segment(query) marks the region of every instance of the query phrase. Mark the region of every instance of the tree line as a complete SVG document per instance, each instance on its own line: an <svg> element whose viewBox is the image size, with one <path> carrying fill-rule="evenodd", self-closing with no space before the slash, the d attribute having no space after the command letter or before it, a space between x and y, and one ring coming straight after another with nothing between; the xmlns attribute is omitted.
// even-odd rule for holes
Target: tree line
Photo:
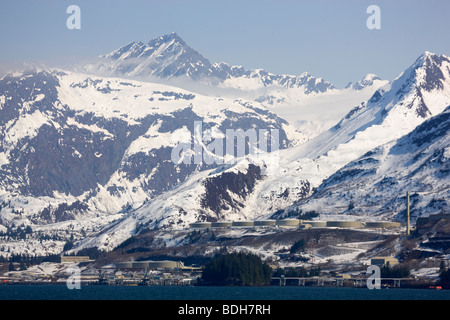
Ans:
<svg viewBox="0 0 450 320"><path fill-rule="evenodd" d="M16 265L19 264L18 270L22 271L27 270L29 266L38 265L44 262L48 262L59 263L60 261L60 255L57 254L45 256L39 256L19 254L13 254L7 258L0 255L0 263L9 263L9 271L17 271Z"/></svg>
<svg viewBox="0 0 450 320"><path fill-rule="evenodd" d="M442 261L441 264L440 269L440 273L439 278L440 276L440 282L441 286L445 289L450 289L450 271L447 267L444 261Z"/></svg>
<svg viewBox="0 0 450 320"><path fill-rule="evenodd" d="M409 276L410 274L410 270L407 266L403 265L399 265L391 267L390 265L385 265L380 269L381 273L381 278L405 278Z"/></svg>
<svg viewBox="0 0 450 320"><path fill-rule="evenodd" d="M257 255L244 253L240 252L217 256L209 261L205 266L200 280L200 284L205 285L234 286L266 286L270 284L272 273L270 266L262 261Z"/></svg>
<svg viewBox="0 0 450 320"><path fill-rule="evenodd" d="M33 232L32 228L29 226L20 226L16 228L7 228L6 232L4 232L0 231L0 237L4 237L8 239L20 240L24 240L28 237L26 236L32 234Z"/></svg>

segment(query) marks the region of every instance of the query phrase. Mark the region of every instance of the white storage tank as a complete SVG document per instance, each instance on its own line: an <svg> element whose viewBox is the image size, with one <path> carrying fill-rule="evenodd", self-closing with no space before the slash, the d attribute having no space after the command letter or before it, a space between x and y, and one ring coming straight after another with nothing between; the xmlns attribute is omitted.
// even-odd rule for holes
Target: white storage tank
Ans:
<svg viewBox="0 0 450 320"><path fill-rule="evenodd" d="M401 224L396 222L380 221L376 221L374 222L366 222L365 224L366 228L381 229L396 228L400 228L401 226Z"/></svg>
<svg viewBox="0 0 450 320"><path fill-rule="evenodd" d="M276 221L276 225L280 227L290 228L294 228L299 227L300 223L300 220L296 219L284 219L282 220L278 220Z"/></svg>
<svg viewBox="0 0 450 320"><path fill-rule="evenodd" d="M149 263L146 261L136 261L132 262L132 268L137 269L142 269L149 268Z"/></svg>
<svg viewBox="0 0 450 320"><path fill-rule="evenodd" d="M277 225L275 220L256 220L258 221L254 221L254 226L257 227L269 227Z"/></svg>
<svg viewBox="0 0 450 320"><path fill-rule="evenodd" d="M212 225L210 222L199 222L195 223L192 223L190 226L191 228L196 229L202 229L211 228L211 224Z"/></svg>
<svg viewBox="0 0 450 320"><path fill-rule="evenodd" d="M304 221L305 224L310 224L312 228L326 228L327 226L327 222L325 221Z"/></svg>
<svg viewBox="0 0 450 320"><path fill-rule="evenodd" d="M232 226L232 222L228 222L222 221L224 222L215 222L211 223L211 227L214 228L227 228Z"/></svg>
<svg viewBox="0 0 450 320"><path fill-rule="evenodd" d="M133 262L131 261L127 262L119 262L115 263L116 267L116 268L121 269L129 269L133 268Z"/></svg>
<svg viewBox="0 0 450 320"><path fill-rule="evenodd" d="M353 229L354 228L358 229L359 228L364 228L364 226L361 222L357 221L327 221L327 227L347 228Z"/></svg>
<svg viewBox="0 0 450 320"><path fill-rule="evenodd" d="M183 263L175 261L165 260L163 261L148 261L149 268L152 269L164 270L167 269L174 269L181 268L183 267Z"/></svg>
<svg viewBox="0 0 450 320"><path fill-rule="evenodd" d="M254 226L254 222L252 221L234 221L232 224L233 227L252 227Z"/></svg>

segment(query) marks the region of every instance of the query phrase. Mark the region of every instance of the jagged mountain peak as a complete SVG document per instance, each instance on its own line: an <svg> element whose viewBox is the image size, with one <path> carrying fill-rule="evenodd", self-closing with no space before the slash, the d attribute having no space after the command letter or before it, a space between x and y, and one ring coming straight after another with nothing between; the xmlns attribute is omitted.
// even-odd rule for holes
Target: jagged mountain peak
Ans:
<svg viewBox="0 0 450 320"><path fill-rule="evenodd" d="M29 78L25 76L0 81L0 159L0 177L6 189L2 190L5 201L17 197L13 204L25 208L23 195L27 195L30 207L37 208L51 199L59 209L34 212L19 218L30 218L30 223L40 223L77 220L71 216L51 217L58 212L73 207L83 215L80 226L87 225L86 234L95 236L101 226L107 231L96 239L98 244L112 247L148 226L184 226L201 219L252 219L267 215L307 198L326 179L348 164L380 146L389 145L409 133L429 117L437 115L450 105L450 63L448 57L425 53L397 79L379 89L370 101L351 111L337 127L296 148L282 149L273 175L261 176L261 164L218 168L177 167L169 160L174 143L173 136L194 136L194 122L203 119L206 126L225 132L227 128L241 128L245 130L258 126L275 127L287 138L285 122L258 105L228 98L224 99L186 92L166 85L115 78L106 78L68 72L67 76ZM248 70L223 63L208 67L209 62L180 41L178 35L172 34L154 39L148 43L132 42L110 54L111 58L102 62L107 71L123 75L188 76L218 76L218 66L222 67L220 79L233 80L239 85L245 83L298 89L305 88L305 92L319 92L330 89L323 80L305 73L298 76L276 75L260 70ZM431 136L426 130L435 135L448 132L448 126L435 130L435 121L413 134L414 140L404 140L405 148L416 142L418 152L426 151L420 143ZM442 140L436 160L428 161L429 165L443 166L442 175L448 174L449 147L448 140ZM14 221L13 207L0 213L5 220ZM78 201L88 203L92 216L86 216L84 207L75 205ZM392 180L381 181L380 186L389 186ZM125 223L110 229L120 218ZM376 76L369 74L363 80L375 80ZM350 206L346 197L345 206ZM81 233L75 239L82 239Z"/></svg>
<svg viewBox="0 0 450 320"><path fill-rule="evenodd" d="M194 50L176 33L170 33L172 34L167 34L151 40L147 43L148 48L149 47L158 47L164 45L173 45L180 48L187 50Z"/></svg>
<svg viewBox="0 0 450 320"><path fill-rule="evenodd" d="M364 82L368 82L373 81L371 82L378 80L383 80L380 77L372 73L369 73L360 81Z"/></svg>
<svg viewBox="0 0 450 320"><path fill-rule="evenodd" d="M374 80L381 79L381 78L377 76L378 75L372 73L368 73L364 78L364 80Z"/></svg>
<svg viewBox="0 0 450 320"><path fill-rule="evenodd" d="M436 80L429 77L430 75L439 78L439 80L450 77L450 72L447 64L450 64L450 58L444 55L435 54L428 51L426 51L418 57L414 63L403 74L398 77L400 78L409 77L409 81L413 76L418 80L426 80L424 81ZM427 78L423 79L425 75Z"/></svg>
<svg viewBox="0 0 450 320"><path fill-rule="evenodd" d="M440 99L436 100L434 96L436 90L444 93L450 90L450 59L443 55L433 54L429 52L425 52L406 70L390 83L377 90L367 104L368 107L381 105L385 116L391 109L396 108L404 109L403 113L409 113L421 118L426 118L439 113L447 106L450 98L450 94L440 94Z"/></svg>
<svg viewBox="0 0 450 320"><path fill-rule="evenodd" d="M417 60L418 61L425 61L423 62L429 61L433 61L437 62L441 60L441 59L445 59L448 60L448 57L444 55L435 53L429 51L425 51L425 52L421 54Z"/></svg>
<svg viewBox="0 0 450 320"><path fill-rule="evenodd" d="M103 55L100 57L115 60L124 60L130 58L140 58L142 53L149 51L152 49L157 49L164 45L170 44L171 43L175 45L180 47L184 47L184 49L190 49L188 45L175 33L172 33L155 38L151 40L146 44L141 41L133 41L124 46L105 55ZM141 56L145 58L145 55Z"/></svg>
<svg viewBox="0 0 450 320"><path fill-rule="evenodd" d="M412 204L411 213L413 218L442 212L448 208L449 181L448 176L450 169L448 160L450 155L449 137L450 123L450 105L441 113L425 121L408 134L397 140L391 141L371 150L343 167L323 182L309 199L298 203L295 207L305 210L319 210L326 214L340 214L384 216L388 219L404 220L406 212L405 199L406 193L414 190L421 191L420 195L415 194Z"/></svg>
<svg viewBox="0 0 450 320"><path fill-rule="evenodd" d="M109 53L104 55L101 55L100 58L116 59L120 59L127 52L135 51L139 48L143 47L145 43L138 41L140 42L133 41L122 47Z"/></svg>
<svg viewBox="0 0 450 320"><path fill-rule="evenodd" d="M165 79L176 77L187 77L196 80L210 75L211 71L211 63L199 53L193 49L176 33L171 33L151 40L147 43L140 41L133 41L124 46L105 55L101 55L97 61L80 66L75 66L73 70L91 74L97 74L105 76L115 76L140 79L155 77Z"/></svg>
<svg viewBox="0 0 450 320"><path fill-rule="evenodd" d="M91 74L97 74L109 76L123 76L140 80L152 77L167 79L182 77L197 81L201 81L207 84L222 84L226 87L231 87L241 89L255 88L259 89L271 86L276 86L288 88L303 88L306 94L315 93L322 93L335 89L333 84L321 78L317 78L306 72L298 76L290 75L277 75L262 69L246 69L242 66L234 66L224 62L212 64L209 60L188 45L177 33L173 32L151 40L146 44L140 41L133 41L122 47L107 54L100 56L99 60L87 65L77 66L73 70Z"/></svg>
<svg viewBox="0 0 450 320"><path fill-rule="evenodd" d="M432 54L434 53L426 52L420 56L413 67L422 88L428 91L435 89L443 90L444 86L444 82L448 82L450 77L450 58L444 55Z"/></svg>
<svg viewBox="0 0 450 320"><path fill-rule="evenodd" d="M350 82L345 88L345 89L349 89L350 88L354 90L362 90L368 87L369 87L373 86L376 82L381 83L384 81L381 78L376 75L372 73L369 73L365 76L359 81L355 83ZM389 81L385 81L387 83Z"/></svg>
<svg viewBox="0 0 450 320"><path fill-rule="evenodd" d="M425 120L442 112L450 103L450 65L446 57L430 54L425 54L420 57L404 72L394 80L378 89L368 101L362 103L354 108L334 127L317 138L320 142L314 144L321 146L308 155L318 157L328 153L336 155L340 145L349 145L348 149L356 155L356 150L363 150L371 146L375 147L380 144L397 139L413 130ZM346 148L342 148L342 157L346 155Z"/></svg>
<svg viewBox="0 0 450 320"><path fill-rule="evenodd" d="M168 41L174 40L179 42L181 43L185 43L184 41L176 32L172 32L172 33L161 36L157 39Z"/></svg>

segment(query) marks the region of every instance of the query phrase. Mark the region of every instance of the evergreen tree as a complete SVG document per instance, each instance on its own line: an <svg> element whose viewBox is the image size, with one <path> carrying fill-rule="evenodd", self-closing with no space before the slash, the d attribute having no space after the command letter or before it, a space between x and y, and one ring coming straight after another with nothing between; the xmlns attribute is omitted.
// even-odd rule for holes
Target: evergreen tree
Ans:
<svg viewBox="0 0 450 320"><path fill-rule="evenodd" d="M440 263L440 273L447 271L447 269L446 264L444 260L443 259Z"/></svg>
<svg viewBox="0 0 450 320"><path fill-rule="evenodd" d="M410 274L410 269L405 266L398 265L393 267L389 265L384 265L381 269L381 277L384 278L404 278L409 276Z"/></svg>
<svg viewBox="0 0 450 320"><path fill-rule="evenodd" d="M201 279L204 284L221 285L261 286L268 285L270 282L272 272L269 266L261 261L259 257L253 254L237 253L231 253L233 254L220 255L214 258L205 265Z"/></svg>
<svg viewBox="0 0 450 320"><path fill-rule="evenodd" d="M27 226L25 229L25 233L28 234L32 234L33 232L32 227L31 226Z"/></svg>
<svg viewBox="0 0 450 320"><path fill-rule="evenodd" d="M298 252L299 251L303 251L305 246L305 241L306 240L302 239L293 244L290 250L290 254L294 254Z"/></svg>
<svg viewBox="0 0 450 320"><path fill-rule="evenodd" d="M72 241L67 241L63 248L63 251L67 251L72 249L73 247L74 246Z"/></svg>
<svg viewBox="0 0 450 320"><path fill-rule="evenodd" d="M312 277L316 277L320 276L321 270L321 268L319 267L315 268L310 269L310 271L309 276Z"/></svg>
<svg viewBox="0 0 450 320"><path fill-rule="evenodd" d="M20 271L24 271L27 270L27 266L25 262L26 261L22 261L20 265Z"/></svg>
<svg viewBox="0 0 450 320"><path fill-rule="evenodd" d="M450 270L446 270L441 272L439 278L440 276L440 280L441 286L445 289L450 289Z"/></svg>

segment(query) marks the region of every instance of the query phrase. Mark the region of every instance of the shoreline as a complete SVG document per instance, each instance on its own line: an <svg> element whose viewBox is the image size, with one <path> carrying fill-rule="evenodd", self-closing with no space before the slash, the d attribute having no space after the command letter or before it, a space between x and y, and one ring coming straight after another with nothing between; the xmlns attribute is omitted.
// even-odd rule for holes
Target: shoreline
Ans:
<svg viewBox="0 0 450 320"><path fill-rule="evenodd" d="M191 285L165 285L161 284L151 285L142 285L138 283L118 284L100 284L97 282L92 282L88 283L81 283L80 288L87 287L139 287L168 288L185 287L208 288L287 288L321 288L328 289L333 288L340 289L338 288L349 289L362 289L371 290L366 285L358 286L348 284L342 285L285 285L281 286L277 285L259 286L234 286L212 285L199 285L195 284ZM390 285L382 285L380 289L373 289L376 290L408 289L413 290L433 290L440 291L438 290L450 291L450 289L445 289L439 284L428 282L430 283L422 283L415 285L402 285L398 286ZM54 282L40 282L24 281L22 282L14 282L0 283L0 288L4 287L25 286L44 286L53 287L51 286L67 287L66 281Z"/></svg>

